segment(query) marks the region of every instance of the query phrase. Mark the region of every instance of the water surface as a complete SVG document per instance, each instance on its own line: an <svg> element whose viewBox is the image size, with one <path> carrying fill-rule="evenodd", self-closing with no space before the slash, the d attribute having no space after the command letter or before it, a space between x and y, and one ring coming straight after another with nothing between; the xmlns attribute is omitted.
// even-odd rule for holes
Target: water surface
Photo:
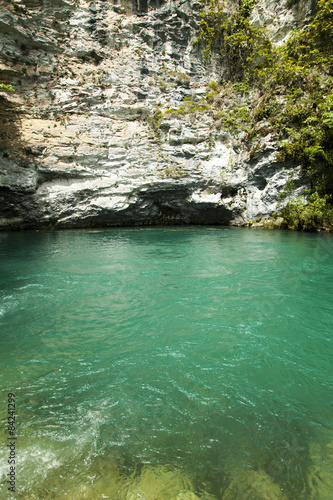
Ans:
<svg viewBox="0 0 333 500"><path fill-rule="evenodd" d="M6 405L8 392L15 394L17 409L17 498L62 498L131 500L135 498L156 499L265 499L278 498L331 500L333 487L333 433L332 346L333 238L321 235L205 227L45 232L0 233L0 348L2 405L1 452L1 487L6 493L7 453Z"/></svg>

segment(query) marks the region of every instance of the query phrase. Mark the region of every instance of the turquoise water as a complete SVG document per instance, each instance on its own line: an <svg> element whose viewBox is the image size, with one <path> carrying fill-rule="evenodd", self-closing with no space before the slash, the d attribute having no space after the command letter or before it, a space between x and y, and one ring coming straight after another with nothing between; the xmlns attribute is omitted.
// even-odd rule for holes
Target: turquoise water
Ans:
<svg viewBox="0 0 333 500"><path fill-rule="evenodd" d="M17 416L17 498L110 498L116 500L151 499L333 499L333 349L332 344L333 238L321 235L236 229L190 228L122 229L81 231L0 233L1 429L1 488L6 494L7 454L7 393L15 393Z"/></svg>

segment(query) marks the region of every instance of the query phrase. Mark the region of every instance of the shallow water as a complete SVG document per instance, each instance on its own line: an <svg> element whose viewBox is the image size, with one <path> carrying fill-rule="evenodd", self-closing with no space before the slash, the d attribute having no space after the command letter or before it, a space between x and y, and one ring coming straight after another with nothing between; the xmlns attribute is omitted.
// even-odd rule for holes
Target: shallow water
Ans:
<svg viewBox="0 0 333 500"><path fill-rule="evenodd" d="M1 361L1 488L6 493L8 430L6 426L7 393L15 393L17 416L16 466L17 470L16 498L109 498L117 500L146 499L271 499L278 498L331 500L333 488L333 421L332 346L333 238L321 235L236 229L188 227L184 228L118 229L89 231L0 233L1 285L0 305Z"/></svg>

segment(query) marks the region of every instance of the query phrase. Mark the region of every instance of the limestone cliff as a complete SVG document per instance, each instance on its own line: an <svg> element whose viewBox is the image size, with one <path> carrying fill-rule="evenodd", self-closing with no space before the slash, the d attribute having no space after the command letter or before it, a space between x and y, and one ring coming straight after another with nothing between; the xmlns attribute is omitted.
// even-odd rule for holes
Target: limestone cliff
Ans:
<svg viewBox="0 0 333 500"><path fill-rule="evenodd" d="M242 225L258 217L269 216L277 207L280 193L288 180L293 179L296 193L303 193L308 184L308 178L300 165L276 161L276 145L271 134L265 134L252 152L241 133L231 133L217 126L212 110L206 105L209 85L223 78L223 61L213 57L208 63L204 61L202 47L196 42L202 4L195 0L140 0L132 2L71 0L2 0L0 7L0 82L14 85L15 93L0 92L0 228L81 227L92 225L129 225L179 223L205 223ZM305 22L313 9L310 1L299 2L260 0L252 12L251 23L265 25L274 44L282 43L292 28ZM254 92L235 97L244 104L260 97Z"/></svg>

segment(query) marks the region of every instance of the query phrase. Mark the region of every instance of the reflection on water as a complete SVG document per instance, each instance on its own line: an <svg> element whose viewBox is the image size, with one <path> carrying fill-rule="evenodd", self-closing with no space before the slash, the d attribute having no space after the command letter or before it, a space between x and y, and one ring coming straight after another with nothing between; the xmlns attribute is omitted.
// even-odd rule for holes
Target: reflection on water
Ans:
<svg viewBox="0 0 333 500"><path fill-rule="evenodd" d="M333 240L316 235L209 228L159 229L148 229L2 234L0 240L1 274L0 349L2 401L6 404L6 393L15 392L18 410L17 498L56 499L190 499L330 499L333 486L332 379L332 332ZM2 489L6 491L7 458L2 446L1 467ZM2 414L1 442L6 443L5 413Z"/></svg>

